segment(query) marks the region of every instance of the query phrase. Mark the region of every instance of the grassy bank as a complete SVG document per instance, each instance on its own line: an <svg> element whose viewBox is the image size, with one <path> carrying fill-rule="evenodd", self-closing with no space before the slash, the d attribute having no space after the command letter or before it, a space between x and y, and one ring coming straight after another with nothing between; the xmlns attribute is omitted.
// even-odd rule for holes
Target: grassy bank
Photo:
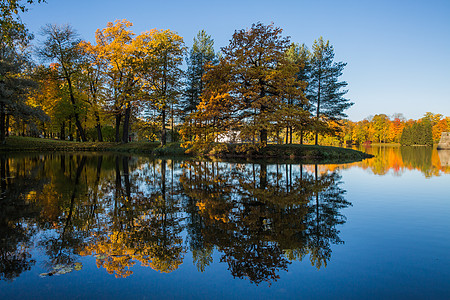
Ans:
<svg viewBox="0 0 450 300"><path fill-rule="evenodd" d="M191 156L206 156L196 154L186 154L186 149L181 147L179 143L168 143L165 147L161 147L158 142L133 142L125 144L102 142L84 142L62 141L59 140L12 136L7 138L6 143L0 146L0 152L31 152L64 151L71 152L78 151L107 152L117 152L143 154L148 154L156 156L169 156L174 157ZM372 156L362 152L350 149L327 146L301 145L294 144L290 145L268 145L264 148L258 149L254 147L243 147L243 145L230 144L223 147L218 151L210 152L207 156L211 156L226 159L258 159L262 158L267 159L300 160L299 159L311 161L326 161L345 162L361 160Z"/></svg>

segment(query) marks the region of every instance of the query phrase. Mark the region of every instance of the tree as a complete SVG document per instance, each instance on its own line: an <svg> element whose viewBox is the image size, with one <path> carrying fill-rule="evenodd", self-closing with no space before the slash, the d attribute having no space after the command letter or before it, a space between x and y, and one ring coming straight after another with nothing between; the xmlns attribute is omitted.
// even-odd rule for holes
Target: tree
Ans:
<svg viewBox="0 0 450 300"><path fill-rule="evenodd" d="M433 146L432 127L430 121L426 118L418 121L411 124L406 124L403 130L400 142L403 146L421 145Z"/></svg>
<svg viewBox="0 0 450 300"><path fill-rule="evenodd" d="M206 71L204 66L207 64L214 64L216 57L213 46L214 46L214 40L203 30L198 32L196 39L194 37L194 42L189 54L186 58L187 65L186 78L186 85L184 91L184 102L183 104L184 114L187 115L195 110L200 102L200 98L205 85L203 78L202 78Z"/></svg>
<svg viewBox="0 0 450 300"><path fill-rule="evenodd" d="M82 69L83 76L82 80L86 87L87 93L87 97L86 101L93 111L95 119L95 125L97 132L98 141L102 142L103 140L100 118L100 114L101 108L104 103L104 96L105 74L106 64L104 60L100 57L98 44L95 46L88 42L82 41L80 45L83 55L83 71Z"/></svg>
<svg viewBox="0 0 450 300"><path fill-rule="evenodd" d="M61 26L48 24L42 30L42 34L47 37L47 38L38 52L41 57L48 61L57 62L60 68L59 71L59 76L66 81L71 104L73 107L73 111L75 119L75 123L80 137L82 141L86 141L86 136L80 120L80 101L76 97L77 92L75 84L75 77L79 74L82 62L82 53L79 45L80 41L74 29L68 25Z"/></svg>
<svg viewBox="0 0 450 300"><path fill-rule="evenodd" d="M387 141L388 135L388 131L390 127L390 121L387 115L383 114L376 114L372 119L371 124L373 128L374 134L375 139L379 142L381 143L381 142L385 143Z"/></svg>
<svg viewBox="0 0 450 300"><path fill-rule="evenodd" d="M296 80L302 87L302 91L306 90L307 84L309 80L311 69L310 58L311 54L305 44L300 45L293 43L288 49L286 53L288 60L297 66ZM289 143L292 143L293 128L300 131L300 144L303 144L303 137L304 131L308 130L312 124L309 112L311 108L309 102L305 98L303 93L297 98L293 99L289 98L287 102L288 105L303 110L299 117L296 113L296 118L294 118L296 126L290 125L286 126L286 143L288 143L288 138L290 134Z"/></svg>
<svg viewBox="0 0 450 300"><path fill-rule="evenodd" d="M401 134L403 129L405 125L404 123L405 119L403 115L401 114L394 114L392 122L390 123L389 134L389 139L393 142L397 143L400 142Z"/></svg>
<svg viewBox="0 0 450 300"><path fill-rule="evenodd" d="M315 107L315 112L316 122L322 120L339 120L345 117L344 110L354 104L344 97L348 90L341 90L347 86L346 81L338 81L346 64L342 62L334 62L334 50L329 41L325 42L321 36L313 45L310 61L311 65L311 74L307 91L307 98ZM315 129L315 144L318 145L318 138L319 130Z"/></svg>
<svg viewBox="0 0 450 300"><path fill-rule="evenodd" d="M59 137L61 140L65 140L65 133L66 121L71 119L73 114L73 108L70 102L66 87L63 80L58 75L58 64L51 64L49 67L41 66L36 67L33 72L33 80L38 84L39 88L30 95L28 99L29 104L34 107L40 107L51 120L47 124L43 123L42 128L45 138L47 132L59 131Z"/></svg>
<svg viewBox="0 0 450 300"><path fill-rule="evenodd" d="M17 32L11 32L7 34L10 38L9 42L5 40L0 40L0 143L4 143L6 134L8 129L8 120L11 115L18 119L27 120L33 117L37 117L42 120L46 118L42 111L39 107L32 107L27 104L27 99L30 91L36 87L36 85L29 75L31 69L29 61L27 57L27 53L21 50L25 47L28 41L24 41ZM0 31L4 32L4 27Z"/></svg>
<svg viewBox="0 0 450 300"><path fill-rule="evenodd" d="M136 38L136 46L137 56L143 64L140 72L144 82L143 89L150 99L150 103L161 115L161 145L166 145L166 114L170 109L172 116L172 132L174 115L173 106L176 104L177 98L180 93L180 81L182 74L181 66L183 58L184 46L183 39L174 32L169 30L155 30L142 34Z"/></svg>
<svg viewBox="0 0 450 300"><path fill-rule="evenodd" d="M1 30L0 39L2 43L6 43L11 44L18 37L23 41L29 41L32 37L28 32L25 26L20 19L19 12L25 12L28 10L25 4L21 4L22 0L0 0L0 26ZM28 4L45 2L45 0L26 0ZM10 34L14 32L14 36Z"/></svg>
<svg viewBox="0 0 450 300"><path fill-rule="evenodd" d="M96 40L99 59L104 60L106 65L107 83L108 88L107 92L112 112L115 118L116 142L128 143L128 139L129 123L133 101L137 100L136 97L138 86L140 79L136 75L138 66L132 56L134 50L133 42L135 34L131 31L132 23L126 20L117 20L114 22L108 22L106 28L96 30ZM124 123L123 127L122 138L120 136L120 125L124 116Z"/></svg>
<svg viewBox="0 0 450 300"><path fill-rule="evenodd" d="M207 126L202 128L210 140L215 140L220 133L235 128L239 128L241 138L255 141L258 136L262 146L268 142L268 132L277 130L278 119L275 112L281 108L286 99L293 99L298 98L302 91L295 77L298 67L287 59L286 51L290 44L289 39L281 36L282 29L273 25L253 24L250 29L235 31L229 45L222 49L223 56L217 65L209 67L205 77L207 84L202 96L202 101L199 106L202 110L192 117L202 123L194 126Z"/></svg>

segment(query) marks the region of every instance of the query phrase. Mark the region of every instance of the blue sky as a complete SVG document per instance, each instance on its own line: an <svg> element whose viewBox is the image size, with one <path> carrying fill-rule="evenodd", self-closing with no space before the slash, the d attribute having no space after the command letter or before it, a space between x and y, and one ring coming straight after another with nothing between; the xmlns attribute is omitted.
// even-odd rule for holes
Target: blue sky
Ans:
<svg viewBox="0 0 450 300"><path fill-rule="evenodd" d="M348 98L356 104L346 112L351 120L358 121L375 114L384 113L388 115L403 113L406 118L418 119L427 111L450 117L450 0L439 0L417 1L413 0L343 1L329 0L301 1L252 1L187 1L89 0L47 0L46 4L32 5L27 13L22 14L22 19L36 36L35 44L42 38L38 33L42 26L49 23L70 24L79 32L81 38L93 41L96 29L105 27L107 22L125 18L135 24L133 29L136 34L153 28L174 30L183 37L187 46L191 46L193 38L199 30L205 29L215 41L216 50L227 45L234 31L250 27L252 23L261 22L267 24L271 22L282 28L285 35L291 37L291 41L311 46L315 39L322 36L334 46L336 60L347 62L342 79L348 82Z"/></svg>

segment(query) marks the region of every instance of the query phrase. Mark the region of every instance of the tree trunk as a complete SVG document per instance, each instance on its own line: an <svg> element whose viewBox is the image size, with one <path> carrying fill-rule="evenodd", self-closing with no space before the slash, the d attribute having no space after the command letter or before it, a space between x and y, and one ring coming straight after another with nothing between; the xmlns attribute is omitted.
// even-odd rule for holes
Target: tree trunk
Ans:
<svg viewBox="0 0 450 300"><path fill-rule="evenodd" d="M285 144L288 144L289 138L289 126L287 126L286 129L286 133Z"/></svg>
<svg viewBox="0 0 450 300"><path fill-rule="evenodd" d="M65 123L63 120L60 130L60 138L61 140L65 140Z"/></svg>
<svg viewBox="0 0 450 300"><path fill-rule="evenodd" d="M293 129L291 125L290 130L290 144L294 143L293 142Z"/></svg>
<svg viewBox="0 0 450 300"><path fill-rule="evenodd" d="M304 132L302 128L300 131L300 143L302 146L303 142L303 138Z"/></svg>
<svg viewBox="0 0 450 300"><path fill-rule="evenodd" d="M72 122L70 118L69 123L69 129L68 127L69 131L69 140L72 141L74 140L74 135L72 127Z"/></svg>
<svg viewBox="0 0 450 300"><path fill-rule="evenodd" d="M101 128L99 113L97 112L95 112L96 121L96 125L98 140L99 142L103 142L103 140Z"/></svg>
<svg viewBox="0 0 450 300"><path fill-rule="evenodd" d="M165 126L166 112L164 107L162 110L162 116L161 139L161 146L165 146L166 144L166 130Z"/></svg>
<svg viewBox="0 0 450 300"><path fill-rule="evenodd" d="M120 112L117 112L115 117L116 119L115 121L116 125L115 132L115 142L119 143L120 141L120 130L121 116L122 116Z"/></svg>
<svg viewBox="0 0 450 300"><path fill-rule="evenodd" d="M174 114L173 107L173 103L172 101L171 108L171 142L172 142L176 141L174 139Z"/></svg>
<svg viewBox="0 0 450 300"><path fill-rule="evenodd" d="M266 144L267 144L267 129L261 129L260 132L260 142Z"/></svg>
<svg viewBox="0 0 450 300"><path fill-rule="evenodd" d="M43 122L42 121L43 133L44 138L47 138L47 133L45 127L45 123Z"/></svg>
<svg viewBox="0 0 450 300"><path fill-rule="evenodd" d="M129 123L131 112L131 108L129 103L127 103L125 111L123 128L122 141L122 143L128 143L129 141Z"/></svg>
<svg viewBox="0 0 450 300"><path fill-rule="evenodd" d="M316 122L315 139L315 145L318 145L318 127L320 111L320 99L321 87L321 83L319 79L318 88L317 102L316 117Z"/></svg>
<svg viewBox="0 0 450 300"><path fill-rule="evenodd" d="M86 140L86 138L85 133L80 121L79 117L78 108L75 99L71 82L70 77L67 77L68 87L69 88L70 100L72 104L74 111L75 120L75 124L77 128L81 138L84 143Z"/></svg>

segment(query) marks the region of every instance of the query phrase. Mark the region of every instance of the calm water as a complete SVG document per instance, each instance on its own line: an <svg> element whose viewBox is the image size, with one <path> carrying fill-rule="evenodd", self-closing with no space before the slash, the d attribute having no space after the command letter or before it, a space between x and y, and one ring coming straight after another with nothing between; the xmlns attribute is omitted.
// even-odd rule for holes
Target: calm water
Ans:
<svg viewBox="0 0 450 300"><path fill-rule="evenodd" d="M337 165L323 165L157 160L145 157L85 154L12 155L0 157L0 299L35 299L98 298L102 299L199 298L287 298L318 299L323 298L368 299L392 298L415 299L450 299L450 153L426 148L368 148L375 158L351 164Z"/></svg>

